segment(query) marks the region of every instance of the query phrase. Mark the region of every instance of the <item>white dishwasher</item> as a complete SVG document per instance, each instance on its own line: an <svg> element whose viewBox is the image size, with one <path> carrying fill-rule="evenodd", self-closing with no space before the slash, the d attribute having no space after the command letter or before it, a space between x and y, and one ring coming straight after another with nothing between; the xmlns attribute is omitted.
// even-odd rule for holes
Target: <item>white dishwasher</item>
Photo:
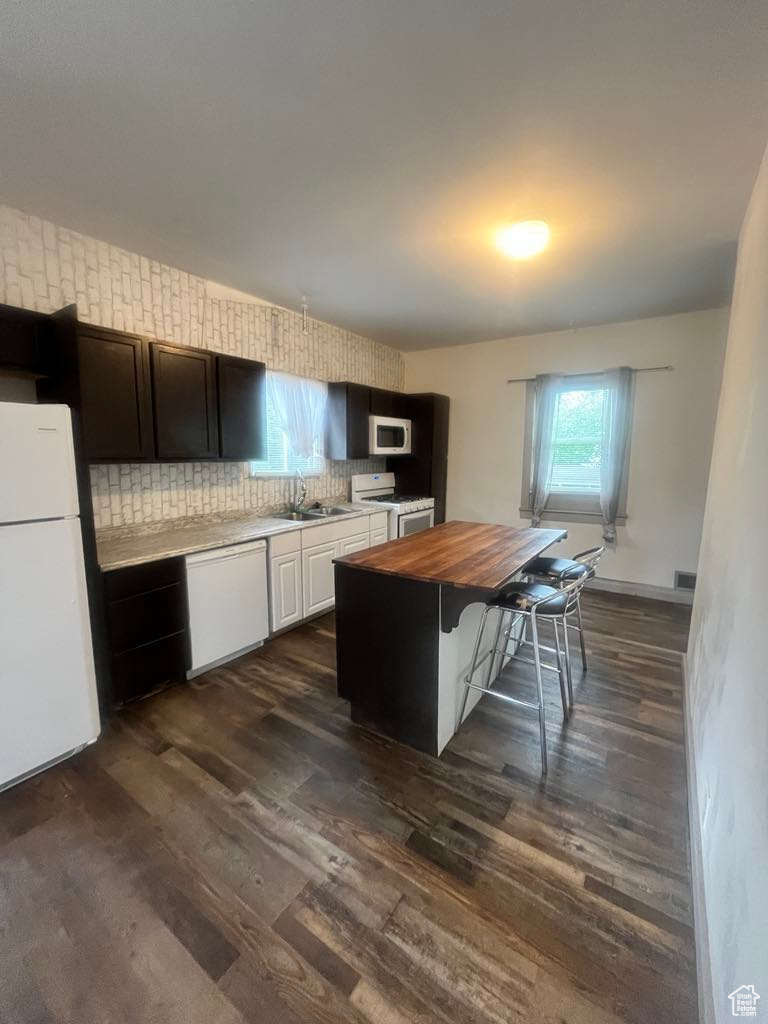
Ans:
<svg viewBox="0 0 768 1024"><path fill-rule="evenodd" d="M191 644L191 668L186 675L190 678L259 646L268 635L268 596L265 540L258 540L197 553L186 556L186 566Z"/></svg>

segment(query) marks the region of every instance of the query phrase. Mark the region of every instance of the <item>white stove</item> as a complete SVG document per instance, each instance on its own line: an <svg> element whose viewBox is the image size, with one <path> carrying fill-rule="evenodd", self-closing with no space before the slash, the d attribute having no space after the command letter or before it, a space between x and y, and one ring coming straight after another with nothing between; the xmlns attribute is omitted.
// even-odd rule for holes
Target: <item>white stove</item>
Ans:
<svg viewBox="0 0 768 1024"><path fill-rule="evenodd" d="M375 502L389 512L389 540L401 537L432 527L434 523L434 498L400 494L396 491L395 474L381 473L353 475L351 481L351 502Z"/></svg>

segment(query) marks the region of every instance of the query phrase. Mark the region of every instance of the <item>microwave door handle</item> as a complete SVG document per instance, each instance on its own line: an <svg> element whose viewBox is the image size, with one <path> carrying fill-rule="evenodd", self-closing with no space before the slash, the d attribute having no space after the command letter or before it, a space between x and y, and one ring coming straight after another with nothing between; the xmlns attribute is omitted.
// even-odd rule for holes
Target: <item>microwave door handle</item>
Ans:
<svg viewBox="0 0 768 1024"><path fill-rule="evenodd" d="M403 448L410 448L410 443L409 439L410 429L407 425L404 428L404 443Z"/></svg>

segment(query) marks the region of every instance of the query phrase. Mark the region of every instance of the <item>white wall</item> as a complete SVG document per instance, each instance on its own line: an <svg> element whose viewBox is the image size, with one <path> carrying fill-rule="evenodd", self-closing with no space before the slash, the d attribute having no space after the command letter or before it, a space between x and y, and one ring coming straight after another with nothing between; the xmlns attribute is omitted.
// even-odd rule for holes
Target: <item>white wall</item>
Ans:
<svg viewBox="0 0 768 1024"><path fill-rule="evenodd" d="M601 562L602 577L655 586L672 587L674 570L696 571L727 324L727 310L715 310L460 346L406 353L406 390L443 392L451 397L447 515L451 518L529 526L519 515L522 475L525 399L525 384L506 384L506 379L553 371L580 372L622 365L635 367L672 364L675 372L637 374L626 524L618 529L618 544ZM572 553L600 542L600 525L564 523L570 534L562 553Z"/></svg>
<svg viewBox="0 0 768 1024"><path fill-rule="evenodd" d="M703 979L711 974L711 991L704 994L705 1021L732 1021L727 994L742 985L752 984L761 996L756 1018L768 1020L768 642L766 584L768 577L768 325L768 156L767 152L742 229L732 311L718 415L701 550L699 583L696 594L688 655L687 713L695 813L693 843L697 922L700 939L708 938L711 973L703 961Z"/></svg>
<svg viewBox="0 0 768 1024"><path fill-rule="evenodd" d="M135 332L159 340L202 347L264 361L268 367L323 380L348 380L394 389L403 387L403 361L400 351L312 318L304 335L300 315L284 309L274 309L264 301L5 206L0 206L0 302L48 313L76 301L80 320L96 325ZM252 510L264 512L288 503L292 482L283 478L250 478L243 463L148 464L95 466L90 469L96 527L135 525L194 515ZM383 461L329 462L325 473L309 481L311 498L347 495L350 474L383 469Z"/></svg>

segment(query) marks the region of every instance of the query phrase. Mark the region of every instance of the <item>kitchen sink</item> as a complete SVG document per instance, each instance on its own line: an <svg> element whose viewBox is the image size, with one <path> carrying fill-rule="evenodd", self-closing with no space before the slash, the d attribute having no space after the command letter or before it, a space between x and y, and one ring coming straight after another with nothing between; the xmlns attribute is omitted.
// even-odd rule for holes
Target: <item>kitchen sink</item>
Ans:
<svg viewBox="0 0 768 1024"><path fill-rule="evenodd" d="M353 510L332 506L319 506L319 507L277 514L273 517L282 520L297 522L305 522L323 518L327 518L344 515L349 513Z"/></svg>
<svg viewBox="0 0 768 1024"><path fill-rule="evenodd" d="M314 517L330 517L348 514L354 510L339 507L327 506L319 506L321 507L308 509L303 514Z"/></svg>
<svg viewBox="0 0 768 1024"><path fill-rule="evenodd" d="M293 512L275 514L272 518L295 522L302 522L314 520L316 516L312 514L303 512Z"/></svg>

